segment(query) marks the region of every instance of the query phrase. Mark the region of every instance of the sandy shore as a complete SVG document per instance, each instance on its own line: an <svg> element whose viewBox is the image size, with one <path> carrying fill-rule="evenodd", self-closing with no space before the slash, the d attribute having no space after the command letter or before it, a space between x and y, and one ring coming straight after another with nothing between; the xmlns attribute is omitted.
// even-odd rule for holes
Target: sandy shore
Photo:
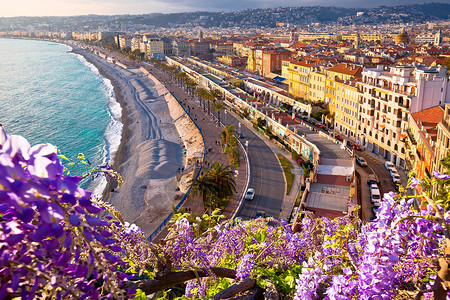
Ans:
<svg viewBox="0 0 450 300"><path fill-rule="evenodd" d="M104 194L104 198L115 206L126 221L137 224L148 236L164 220L181 198L186 188L186 182L191 178L193 169L191 165L195 160L195 156L203 151L203 141L198 130L175 99L170 95L161 83L144 69L125 69L110 63L89 51L74 47L73 52L83 55L90 62L98 68L101 75L111 80L114 87L115 97L122 107L122 118L123 128L121 144L114 159L114 169L119 171L124 179L124 183L118 190L113 182L109 182ZM184 176L180 176L179 168L189 169Z"/></svg>

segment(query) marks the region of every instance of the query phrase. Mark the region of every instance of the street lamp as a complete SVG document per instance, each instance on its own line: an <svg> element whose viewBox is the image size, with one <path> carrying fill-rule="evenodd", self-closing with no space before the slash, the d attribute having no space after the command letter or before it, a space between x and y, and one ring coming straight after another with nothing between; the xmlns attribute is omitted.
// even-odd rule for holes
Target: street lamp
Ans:
<svg viewBox="0 0 450 300"><path fill-rule="evenodd" d="M238 124L239 128L239 132L241 132L241 123L239 122Z"/></svg>

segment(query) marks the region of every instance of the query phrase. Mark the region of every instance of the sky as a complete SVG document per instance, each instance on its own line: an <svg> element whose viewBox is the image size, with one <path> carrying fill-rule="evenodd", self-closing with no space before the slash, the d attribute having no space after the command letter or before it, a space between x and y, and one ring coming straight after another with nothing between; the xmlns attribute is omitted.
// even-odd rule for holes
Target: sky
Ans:
<svg viewBox="0 0 450 300"><path fill-rule="evenodd" d="M359 7L363 8L374 7L381 5L388 5L390 6L417 3L440 2L448 2L444 0L379 0L375 1L359 0L246 0L23 0L19 1L9 0L1 0L6 3L1 4L0 17L29 16L67 16L93 14L105 15L128 14L165 13L200 11L222 11L227 12L241 10L248 8L261 8L293 6L313 6L317 5L326 6L349 7Z"/></svg>

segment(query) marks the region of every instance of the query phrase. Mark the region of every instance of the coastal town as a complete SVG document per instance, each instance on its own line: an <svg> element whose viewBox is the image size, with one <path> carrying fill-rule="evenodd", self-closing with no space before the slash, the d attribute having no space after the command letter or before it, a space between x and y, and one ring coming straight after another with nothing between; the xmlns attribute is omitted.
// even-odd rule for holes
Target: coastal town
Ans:
<svg viewBox="0 0 450 300"><path fill-rule="evenodd" d="M450 291L450 3L375 4L340 1L344 7L318 6L289 7L289 0L270 5L261 0L235 2L167 1L148 0L123 3L87 0L81 5L68 0L42 0L37 7L33 2L7 3L0 21L0 175L0 299L265 299L433 299L446 300ZM51 7L56 16L36 16Z"/></svg>
<svg viewBox="0 0 450 300"><path fill-rule="evenodd" d="M213 29L194 23L181 29L169 28L146 32L78 31L69 32L3 31L0 36L57 40L90 52L91 58L127 71L137 70L157 83L158 95L171 94L173 103L168 103L172 119L182 138L186 153L179 171L192 177L200 174L201 168L217 160L236 166L234 176L238 183L236 194L229 199L226 217L249 219L261 214L292 222L299 212L306 211L316 216L334 217L359 213L363 220L375 219L383 193L405 189L410 173L420 180L433 177L433 172L443 173L447 170L450 145L450 85L447 69L450 65L450 23L446 21L436 22L349 26L342 25L335 31L306 30L291 23L278 23L269 32L230 33L228 29ZM220 146L221 132L231 125L238 139L237 160L229 159ZM178 124L179 113L186 113L190 117L185 121L197 130L199 144L192 149L188 137L183 137ZM155 227L170 210L168 203L162 215L151 205L155 221L146 231L154 237L164 226ZM188 181L179 174L177 188L182 199L178 206L191 210L192 203L184 203ZM130 218L146 229L149 217L144 214L142 223L136 215ZM217 95L211 99L201 94L200 90L215 91ZM178 114L173 114L174 107L180 107ZM130 194L133 187L126 188Z"/></svg>

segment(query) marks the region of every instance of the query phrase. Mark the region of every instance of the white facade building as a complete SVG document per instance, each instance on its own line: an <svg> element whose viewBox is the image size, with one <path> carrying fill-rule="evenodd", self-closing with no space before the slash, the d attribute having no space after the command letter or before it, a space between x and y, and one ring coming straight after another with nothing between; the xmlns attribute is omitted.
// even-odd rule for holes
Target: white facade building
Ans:
<svg viewBox="0 0 450 300"><path fill-rule="evenodd" d="M372 151L383 156L397 165L405 166L405 141L408 124L408 115L428 108L450 102L450 82L446 76L446 67L432 67L400 66L392 67L388 70L381 66L376 68L366 68L362 73L363 79L359 86L360 97L358 115L357 141Z"/></svg>

